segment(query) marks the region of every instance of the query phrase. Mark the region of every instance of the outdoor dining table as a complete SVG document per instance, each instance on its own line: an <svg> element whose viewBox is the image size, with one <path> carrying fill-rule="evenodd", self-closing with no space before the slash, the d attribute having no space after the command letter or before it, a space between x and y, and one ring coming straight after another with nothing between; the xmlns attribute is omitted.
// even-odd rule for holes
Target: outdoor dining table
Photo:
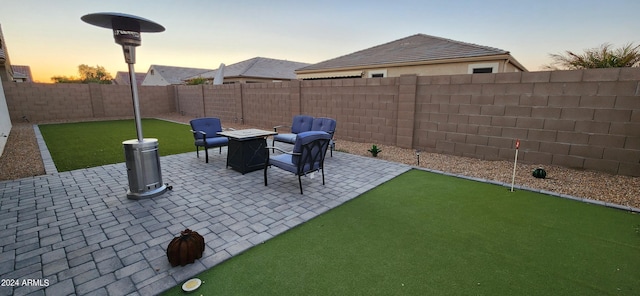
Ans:
<svg viewBox="0 0 640 296"><path fill-rule="evenodd" d="M269 136L276 135L276 132L257 129L244 129L240 130L237 130L218 132L218 134L229 138L227 160L227 166L243 174L264 168L268 155L266 139Z"/></svg>

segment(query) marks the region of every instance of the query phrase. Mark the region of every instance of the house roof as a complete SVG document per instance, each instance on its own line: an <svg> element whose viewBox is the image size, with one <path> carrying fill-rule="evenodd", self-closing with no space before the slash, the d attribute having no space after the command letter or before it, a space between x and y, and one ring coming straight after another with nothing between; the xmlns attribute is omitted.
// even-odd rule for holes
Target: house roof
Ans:
<svg viewBox="0 0 640 296"><path fill-rule="evenodd" d="M129 72L119 71L118 71L114 79L114 84L121 85L130 85L130 81ZM135 72L136 83L137 85L141 85L146 75L146 73Z"/></svg>
<svg viewBox="0 0 640 296"><path fill-rule="evenodd" d="M226 78L235 77L271 78L274 79L285 79L289 80L296 79L295 72L296 69L310 65L309 63L305 63L274 59L260 57L256 57L251 59L225 66L223 71ZM213 79L219 69L214 70L187 78L189 79L199 77Z"/></svg>
<svg viewBox="0 0 640 296"><path fill-rule="evenodd" d="M33 82L30 66L24 65L13 65L11 66L13 71L14 79L24 79L24 81L29 82Z"/></svg>
<svg viewBox="0 0 640 296"><path fill-rule="evenodd" d="M508 51L491 47L457 41L449 39L423 34L416 34L407 37L369 48L349 54L301 68L296 71L319 70L343 68L362 66L371 66L393 64L419 62L433 61L501 55L509 55Z"/></svg>
<svg viewBox="0 0 640 296"><path fill-rule="evenodd" d="M210 69L194 68L181 67L158 65L151 65L149 69L154 69L155 75L159 75L163 77L168 83L173 84L182 84L185 78L195 76L207 72L212 70Z"/></svg>

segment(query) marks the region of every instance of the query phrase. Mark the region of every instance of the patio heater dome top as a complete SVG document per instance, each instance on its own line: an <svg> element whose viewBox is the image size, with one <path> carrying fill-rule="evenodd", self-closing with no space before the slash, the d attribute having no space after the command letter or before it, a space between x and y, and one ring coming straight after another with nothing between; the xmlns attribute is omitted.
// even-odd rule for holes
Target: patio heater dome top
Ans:
<svg viewBox="0 0 640 296"><path fill-rule="evenodd" d="M139 32L162 32L166 29L161 25L150 20L136 16L122 13L106 12L101 13L94 13L85 15L81 17L81 20L92 25L109 29L129 30Z"/></svg>

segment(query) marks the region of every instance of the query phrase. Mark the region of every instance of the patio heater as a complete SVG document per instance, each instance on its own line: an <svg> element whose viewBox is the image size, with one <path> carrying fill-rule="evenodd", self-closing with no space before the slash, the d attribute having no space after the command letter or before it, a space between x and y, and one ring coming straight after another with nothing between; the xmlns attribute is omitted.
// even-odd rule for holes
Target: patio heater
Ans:
<svg viewBox="0 0 640 296"><path fill-rule="evenodd" d="M124 53L125 60L128 65L137 136L137 139L129 140L123 142L129 185L127 195L128 199L138 199L155 197L167 191L167 185L162 182L158 149L158 140L154 138L143 138L136 78L134 69L135 59L135 47L141 45L141 37L140 32L161 32L166 29L162 26L149 20L135 16L119 13L95 13L80 17L85 23L113 30L113 35L116 43L121 45Z"/></svg>

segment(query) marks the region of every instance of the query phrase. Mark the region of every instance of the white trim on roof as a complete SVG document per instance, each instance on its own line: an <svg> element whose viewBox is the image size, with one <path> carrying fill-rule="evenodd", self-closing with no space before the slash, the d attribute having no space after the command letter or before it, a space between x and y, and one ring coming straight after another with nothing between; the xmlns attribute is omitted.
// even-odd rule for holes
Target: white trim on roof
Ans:
<svg viewBox="0 0 640 296"><path fill-rule="evenodd" d="M360 70L356 70L354 71L349 71L327 72L316 73L302 74L297 74L297 79L306 79L325 78L329 78L352 77L362 77L364 71Z"/></svg>

